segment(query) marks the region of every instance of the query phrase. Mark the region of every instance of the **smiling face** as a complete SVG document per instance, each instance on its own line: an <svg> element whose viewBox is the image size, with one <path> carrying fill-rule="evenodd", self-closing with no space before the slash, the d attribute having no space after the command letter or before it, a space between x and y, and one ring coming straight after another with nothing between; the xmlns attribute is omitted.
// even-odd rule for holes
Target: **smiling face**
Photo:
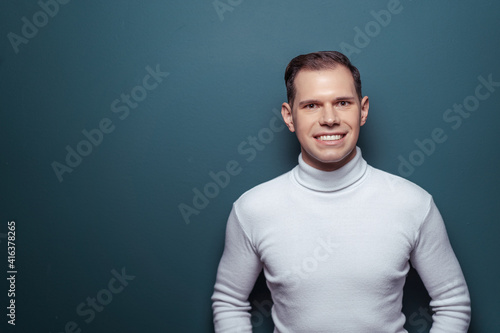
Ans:
<svg viewBox="0 0 500 333"><path fill-rule="evenodd" d="M302 156L305 162L317 169L325 171L335 170L347 164L356 154L356 146L361 126L365 124L369 107L369 101L367 95L360 100L356 92L351 72L346 67L338 65L334 69L316 70L300 70L295 78L294 84L296 92L293 104L283 103L282 108L282 116L290 131L295 132L301 145Z"/></svg>

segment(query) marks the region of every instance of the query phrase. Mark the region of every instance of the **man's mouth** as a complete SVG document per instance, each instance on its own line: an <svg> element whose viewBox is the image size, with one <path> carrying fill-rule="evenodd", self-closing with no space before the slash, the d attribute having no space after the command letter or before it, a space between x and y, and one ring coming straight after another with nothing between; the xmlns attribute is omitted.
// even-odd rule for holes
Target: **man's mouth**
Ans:
<svg viewBox="0 0 500 333"><path fill-rule="evenodd" d="M321 141L336 141L341 139L346 135L344 134L338 134L334 135L324 135L318 136L315 138Z"/></svg>

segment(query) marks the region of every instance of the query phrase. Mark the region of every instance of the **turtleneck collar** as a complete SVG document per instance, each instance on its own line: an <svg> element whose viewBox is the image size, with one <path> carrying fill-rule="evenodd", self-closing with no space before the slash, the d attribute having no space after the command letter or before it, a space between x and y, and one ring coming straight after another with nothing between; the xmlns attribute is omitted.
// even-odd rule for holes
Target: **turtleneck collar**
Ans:
<svg viewBox="0 0 500 333"><path fill-rule="evenodd" d="M301 154L299 155L298 164L292 171L293 176L299 184L309 189L322 192L331 192L341 190L355 183L363 177L367 169L367 162L362 157L361 151L359 147L356 147L356 154L352 160L342 167L333 171L321 171L307 164L303 159Z"/></svg>

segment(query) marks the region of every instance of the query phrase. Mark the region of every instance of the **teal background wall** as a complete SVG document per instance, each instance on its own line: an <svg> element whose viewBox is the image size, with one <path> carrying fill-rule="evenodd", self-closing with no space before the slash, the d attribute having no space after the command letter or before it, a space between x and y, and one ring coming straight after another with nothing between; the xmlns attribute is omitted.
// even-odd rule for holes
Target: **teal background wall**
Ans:
<svg viewBox="0 0 500 333"><path fill-rule="evenodd" d="M0 5L0 300L1 332L212 332L211 296L224 239L225 224L233 201L246 190L293 168L300 148L292 134L281 128L274 111L285 99L284 68L294 55L321 50L343 50L361 71L364 93L371 98L370 114L359 142L366 160L375 167L404 176L432 193L444 217L449 235L467 280L473 303L472 333L490 333L500 330L499 206L499 175L500 158L498 133L500 92L500 4L492 1L285 1L213 0L195 1L32 1L3 1ZM405 290L404 310L409 332L428 332L430 327L428 298L418 277L411 272ZM7 325L9 298L7 239L8 221L15 221L16 326ZM272 332L268 294L261 279L252 294L254 331ZM216 185L211 175L227 168L232 172L229 184ZM211 197L192 203L197 192L206 189ZM179 207L191 207L184 217Z"/></svg>

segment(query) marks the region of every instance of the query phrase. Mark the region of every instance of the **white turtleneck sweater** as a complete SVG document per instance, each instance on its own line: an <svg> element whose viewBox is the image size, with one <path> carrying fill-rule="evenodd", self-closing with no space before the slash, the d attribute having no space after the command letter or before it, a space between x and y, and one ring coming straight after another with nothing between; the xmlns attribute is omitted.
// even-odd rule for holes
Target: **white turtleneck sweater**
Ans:
<svg viewBox="0 0 500 333"><path fill-rule="evenodd" d="M218 270L213 299L215 332L251 332L249 295L259 274L263 270L274 303L272 313L276 333L299 332L398 333L407 332L403 327L405 319L402 309L403 286L411 263L420 276L432 299L430 304L434 312L431 333L466 332L470 321L470 300L463 274L449 242L443 221L430 195L413 183L369 166L362 157L360 148L354 158L342 168L330 172L320 171L306 164L300 155L298 166L286 173L246 192L235 202L227 223L225 248Z"/></svg>

